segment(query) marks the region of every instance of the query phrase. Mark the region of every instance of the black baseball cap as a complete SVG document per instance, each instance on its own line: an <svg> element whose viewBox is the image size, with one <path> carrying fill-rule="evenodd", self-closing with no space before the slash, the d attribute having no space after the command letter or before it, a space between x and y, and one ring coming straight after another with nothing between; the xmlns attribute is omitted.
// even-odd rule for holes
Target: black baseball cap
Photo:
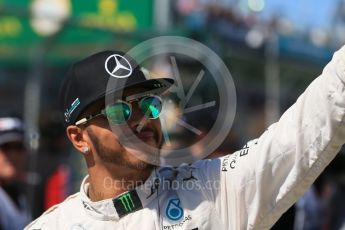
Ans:
<svg viewBox="0 0 345 230"><path fill-rule="evenodd" d="M107 50L94 54L72 65L65 77L60 90L60 103L64 116L65 126L70 125L75 123L83 111L92 103L101 99L110 94L116 95L117 92L121 92L123 89L137 86L141 86L146 90L151 91L151 90L158 94L164 93L174 82L174 80L170 78L153 78L149 71L139 66L133 58L126 54L120 51L111 51Z"/></svg>
<svg viewBox="0 0 345 230"><path fill-rule="evenodd" d="M0 120L0 145L11 142L24 142L24 127L22 122L19 118L11 117L1 117Z"/></svg>

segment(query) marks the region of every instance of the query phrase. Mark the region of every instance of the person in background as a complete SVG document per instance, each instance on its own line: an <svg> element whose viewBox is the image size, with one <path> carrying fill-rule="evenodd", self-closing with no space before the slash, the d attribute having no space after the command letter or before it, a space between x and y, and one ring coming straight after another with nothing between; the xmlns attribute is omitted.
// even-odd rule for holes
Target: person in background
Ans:
<svg viewBox="0 0 345 230"><path fill-rule="evenodd" d="M27 152L24 139L24 130L22 121L20 119L11 117L2 117L0 120L0 230L11 230L22 229L30 221L30 217L24 192L25 192L25 164L27 156Z"/></svg>

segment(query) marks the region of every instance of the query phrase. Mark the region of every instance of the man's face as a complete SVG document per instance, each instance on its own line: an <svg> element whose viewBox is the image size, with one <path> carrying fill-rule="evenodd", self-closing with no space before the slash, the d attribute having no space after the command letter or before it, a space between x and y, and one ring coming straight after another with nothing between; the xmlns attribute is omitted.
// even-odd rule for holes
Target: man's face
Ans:
<svg viewBox="0 0 345 230"><path fill-rule="evenodd" d="M134 134L142 141L154 148L158 149L161 147L163 138L162 137L160 119L143 119L144 115L140 109L137 102L132 102L132 113L130 118L127 122L127 125L112 125L112 129L110 126L108 120L103 115L91 120L87 123L86 132L91 143L91 148L97 155L98 159L104 163L116 164L134 169L143 169L151 167L153 166L137 158L126 146L127 137ZM100 112L100 110L104 108L104 101L101 101L94 104L89 108L87 109L86 114L96 114ZM137 89L125 90L124 93L124 97L142 92L142 89L138 88ZM111 130L116 129L116 134Z"/></svg>
<svg viewBox="0 0 345 230"><path fill-rule="evenodd" d="M23 143L18 141L13 141L15 142L10 142L0 145L0 181L7 183L20 180L23 175L26 156L26 152L25 147Z"/></svg>

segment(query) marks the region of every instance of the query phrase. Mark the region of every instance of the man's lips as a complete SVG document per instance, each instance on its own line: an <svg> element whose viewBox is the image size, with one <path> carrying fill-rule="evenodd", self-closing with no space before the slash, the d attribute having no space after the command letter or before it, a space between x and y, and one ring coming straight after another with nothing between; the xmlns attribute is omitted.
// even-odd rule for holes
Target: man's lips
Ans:
<svg viewBox="0 0 345 230"><path fill-rule="evenodd" d="M143 131L137 134L139 137L154 137L155 136L154 132L150 131Z"/></svg>
<svg viewBox="0 0 345 230"><path fill-rule="evenodd" d="M143 131L141 132L136 134L138 137L139 138L142 140L147 141L152 139L155 140L155 134L151 131Z"/></svg>
<svg viewBox="0 0 345 230"><path fill-rule="evenodd" d="M127 130L125 129L121 131L123 132L119 134L118 138L120 142L124 144L127 142L134 143L140 140L144 142L153 142L156 144L155 145L159 143L159 139L158 132L153 128L148 127L144 127L140 130L137 129L137 127L133 127L131 130Z"/></svg>
<svg viewBox="0 0 345 230"><path fill-rule="evenodd" d="M156 133L151 129L147 128L140 131L141 132L136 132L137 137L143 141L147 142L148 141L152 141L152 140L156 142L157 142L157 137Z"/></svg>

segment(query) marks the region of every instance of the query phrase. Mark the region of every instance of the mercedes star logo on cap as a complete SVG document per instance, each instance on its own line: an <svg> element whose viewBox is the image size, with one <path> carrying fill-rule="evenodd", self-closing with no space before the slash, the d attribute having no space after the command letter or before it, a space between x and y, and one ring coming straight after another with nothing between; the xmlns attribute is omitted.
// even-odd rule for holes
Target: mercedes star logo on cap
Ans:
<svg viewBox="0 0 345 230"><path fill-rule="evenodd" d="M112 76L118 78L125 78L131 75L132 73L132 67L129 62L126 58L122 56L117 54L113 54L106 59L105 64L105 68L107 72L108 73Z"/></svg>

